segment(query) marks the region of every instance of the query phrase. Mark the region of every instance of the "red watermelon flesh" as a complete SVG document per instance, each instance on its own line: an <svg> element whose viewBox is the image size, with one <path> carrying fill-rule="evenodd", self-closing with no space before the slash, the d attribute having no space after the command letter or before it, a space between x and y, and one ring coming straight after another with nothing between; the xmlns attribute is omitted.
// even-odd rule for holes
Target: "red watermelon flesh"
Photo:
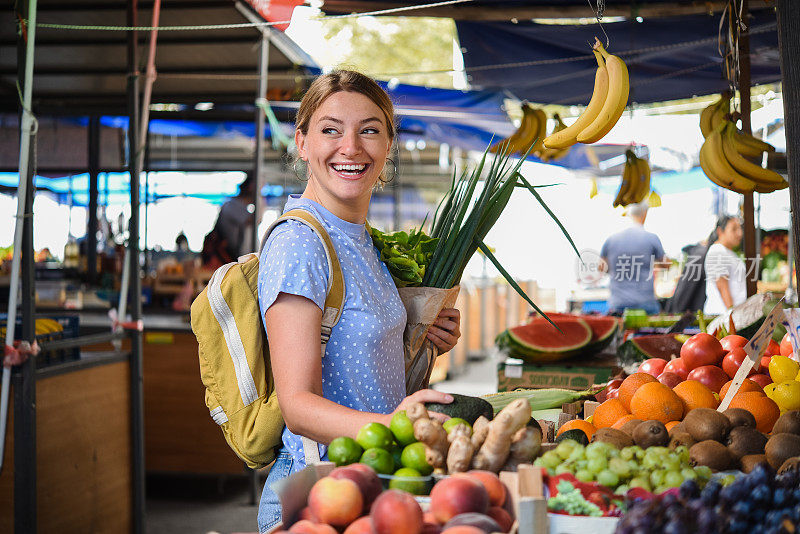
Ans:
<svg viewBox="0 0 800 534"><path fill-rule="evenodd" d="M547 313L547 316L554 320L557 318L564 319L570 319L579 318L585 321L589 325L592 330L592 338L590 344L602 342L610 341L614 334L621 324L621 319L617 317L604 315L581 315L561 313ZM544 319L542 316L535 319Z"/></svg>
<svg viewBox="0 0 800 534"><path fill-rule="evenodd" d="M511 328L508 330L512 343L521 350L515 354L531 361L537 362L556 361L571 357L579 353L591 342L593 335L591 327L580 317L551 316L551 320L559 327L560 332L544 318L533 319L530 323Z"/></svg>

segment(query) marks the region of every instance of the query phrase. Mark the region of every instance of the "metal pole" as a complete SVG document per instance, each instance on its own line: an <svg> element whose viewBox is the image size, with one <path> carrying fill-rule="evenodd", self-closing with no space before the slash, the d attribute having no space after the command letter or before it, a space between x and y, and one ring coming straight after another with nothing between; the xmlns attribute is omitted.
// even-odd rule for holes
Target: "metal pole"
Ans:
<svg viewBox="0 0 800 534"><path fill-rule="evenodd" d="M86 241L87 251L87 271L89 283L94 285L97 281L97 242L98 220L97 214L98 206L98 185L100 138L100 124L98 116L89 117L88 134L89 189L88 224Z"/></svg>
<svg viewBox="0 0 800 534"><path fill-rule="evenodd" d="M790 187L791 226L792 249L794 253L794 263L798 271L796 287L800 290L800 219L797 215L800 208L800 154L789 140L800 139L800 64L797 60L800 49L800 4L795 0L777 0L778 39L780 50L780 65L781 63L785 135L787 140L786 147L788 178Z"/></svg>
<svg viewBox="0 0 800 534"><path fill-rule="evenodd" d="M254 177L256 185L254 195L254 220L252 236L252 250L257 250L260 240L258 234L258 226L263 215L263 209L261 203L261 193L264 183L264 175L265 122L266 118L265 111L262 106L266 105L270 40L267 31L262 31L262 37L260 45L259 64L258 73L259 77L258 92L256 96L256 136L254 166Z"/></svg>
<svg viewBox="0 0 800 534"><path fill-rule="evenodd" d="M19 171L19 182L17 194L18 203L14 239L14 251L11 270L5 344L12 345L15 335L15 329L18 288L16 281L19 281L22 251L23 223L26 212L27 189L32 186L30 172L30 146L33 130L34 120L31 109L36 16L37 4L36 0L29 0L28 11L27 41L24 62L23 101L20 140ZM2 375L2 390L0 394L0 472L2 469L7 421L11 371L10 367L4 367Z"/></svg>
<svg viewBox="0 0 800 534"><path fill-rule="evenodd" d="M127 49L127 57L129 74L128 85L129 127L128 131L131 198L131 216L129 224L129 236L128 253L131 287L131 315L134 322L139 321L142 315L139 246L139 212L140 192L139 181L141 173L142 155L139 150L139 133L136 128L140 124L139 103L139 75L137 59L137 32L131 30L128 34ZM130 374L131 402L132 474L132 502L133 534L140 534L144 532L145 496L143 404L142 373L142 331L132 331L131 337ZM128 0L127 21L129 26L137 26L137 0Z"/></svg>

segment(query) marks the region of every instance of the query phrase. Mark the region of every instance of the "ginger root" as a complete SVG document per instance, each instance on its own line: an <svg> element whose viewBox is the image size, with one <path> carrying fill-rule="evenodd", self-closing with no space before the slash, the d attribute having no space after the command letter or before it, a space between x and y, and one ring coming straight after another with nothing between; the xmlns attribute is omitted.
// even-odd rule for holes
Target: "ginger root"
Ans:
<svg viewBox="0 0 800 534"><path fill-rule="evenodd" d="M415 402L411 404L406 410L406 414L413 424L415 422L419 419L429 419L429 416L427 410L422 403Z"/></svg>
<svg viewBox="0 0 800 534"><path fill-rule="evenodd" d="M509 456L512 438L520 429L524 428L531 417L531 409L527 399L517 399L505 407L489 424L489 430L484 442L473 459L473 467L477 469L486 470L497 472L502 468Z"/></svg>
<svg viewBox="0 0 800 534"><path fill-rule="evenodd" d="M518 464L531 463L541 450L542 434L540 430L534 427L529 426L525 426L514 434L511 441L510 453L503 470L506 471L517 471Z"/></svg>
<svg viewBox="0 0 800 534"><path fill-rule="evenodd" d="M439 421L426 418L419 418L414 423L414 434L416 439L426 445L426 459L431 466L436 470L443 470L446 466L446 461L449 445L446 432Z"/></svg>
<svg viewBox="0 0 800 534"><path fill-rule="evenodd" d="M473 447L477 450L483 443L488 433L490 421L484 416L480 416L473 424L473 431L471 439Z"/></svg>
<svg viewBox="0 0 800 534"><path fill-rule="evenodd" d="M447 469L450 474L469 471L472 458L475 450L469 437L463 433L455 435L451 441L450 447L447 456ZM451 434L455 432L455 430L451 430Z"/></svg>

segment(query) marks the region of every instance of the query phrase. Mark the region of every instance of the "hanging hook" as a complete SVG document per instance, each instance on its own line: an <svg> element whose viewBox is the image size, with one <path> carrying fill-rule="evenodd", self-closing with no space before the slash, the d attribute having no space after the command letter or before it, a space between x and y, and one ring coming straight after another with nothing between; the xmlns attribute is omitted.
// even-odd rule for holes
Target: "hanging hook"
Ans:
<svg viewBox="0 0 800 534"><path fill-rule="evenodd" d="M603 16L605 8L605 0L597 0L597 7L595 8L592 4L591 0L587 0L590 7L595 13L597 22L603 33L605 37L606 41L605 48L608 49L610 45L610 40L609 36L603 26L601 20Z"/></svg>

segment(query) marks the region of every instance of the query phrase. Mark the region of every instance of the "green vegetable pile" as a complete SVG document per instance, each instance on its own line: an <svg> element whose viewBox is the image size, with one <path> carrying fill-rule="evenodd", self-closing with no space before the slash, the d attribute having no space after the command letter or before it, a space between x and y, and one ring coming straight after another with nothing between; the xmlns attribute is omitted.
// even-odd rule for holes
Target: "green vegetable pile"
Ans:
<svg viewBox="0 0 800 534"><path fill-rule="evenodd" d="M439 239L430 237L421 230L412 229L409 233L402 231L391 233L384 233L374 228L370 228L373 243L380 251L380 258L386 265L395 282L397 287L415 287L421 285L432 256Z"/></svg>

